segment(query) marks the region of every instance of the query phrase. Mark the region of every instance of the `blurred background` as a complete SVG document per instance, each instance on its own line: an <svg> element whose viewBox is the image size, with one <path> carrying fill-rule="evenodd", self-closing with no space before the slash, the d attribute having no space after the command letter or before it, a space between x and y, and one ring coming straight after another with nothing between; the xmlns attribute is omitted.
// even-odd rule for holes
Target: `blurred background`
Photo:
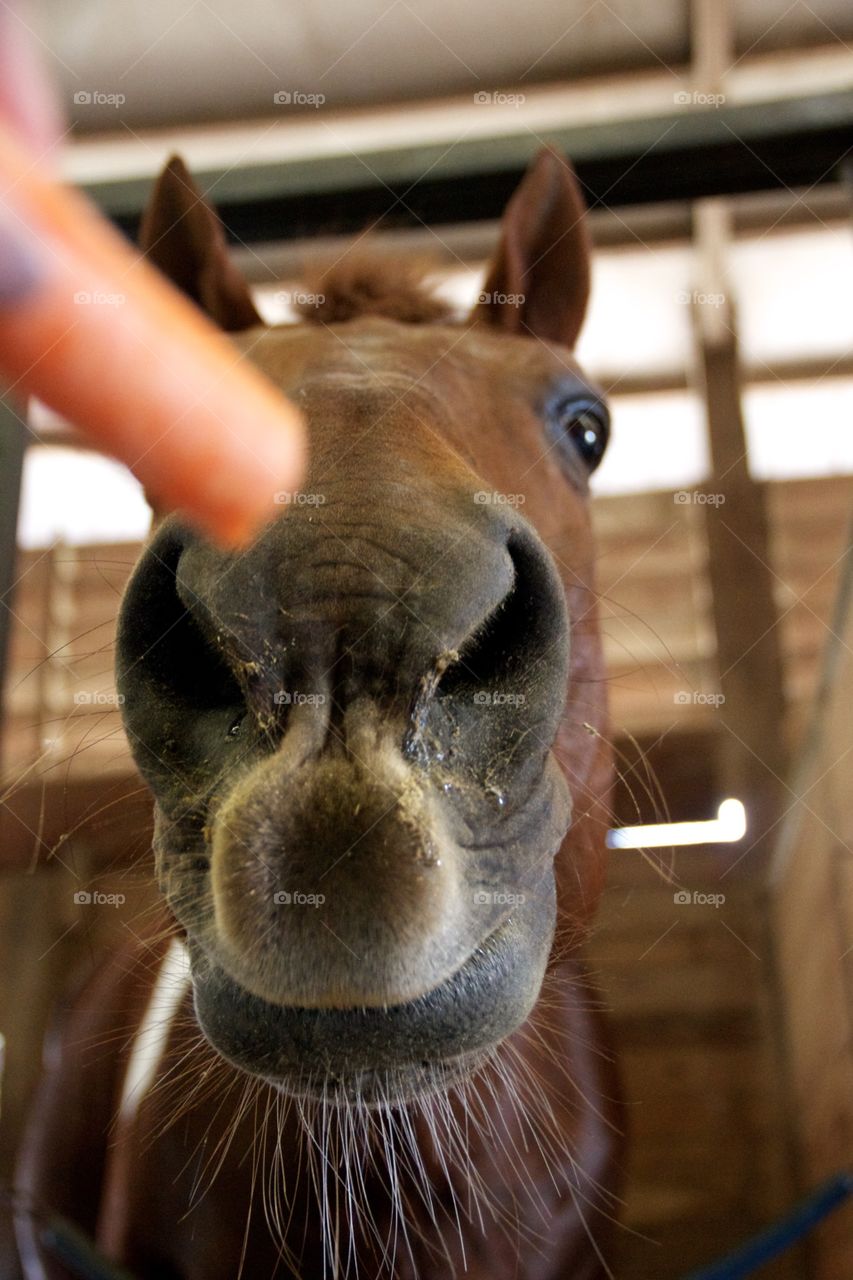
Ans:
<svg viewBox="0 0 853 1280"><path fill-rule="evenodd" d="M577 354L611 399L614 439L593 486L602 616L618 777L612 826L712 821L726 797L744 804L747 832L708 826L704 843L681 846L681 827L662 833L663 847L613 849L607 893L590 949L624 1082L630 1141L617 1277L665 1280L713 1258L844 1166L853 1152L853 734L853 572L850 523L853 506L853 9L846 0L595 0L591 3L426 0L270 1L44 0L32 19L68 116L63 176L83 189L132 237L153 178L176 150L217 205L265 319L287 322L302 262L368 232L379 244L432 255L436 285L464 311L475 301L502 208L533 152L552 141L572 157L587 195L595 251L594 304ZM3 659L0 816L0 1027L7 1040L0 1178L6 1183L49 1012L73 969L136 927L150 902L150 805L123 740L111 670L115 610L150 517L135 480L34 405L26 437L10 413L0 418L0 655ZM847 1209L761 1276L845 1280L853 1274L853 1218ZM75 892L95 887L125 895L120 907L74 902ZM15 1275L3 1218L0 1272Z"/></svg>

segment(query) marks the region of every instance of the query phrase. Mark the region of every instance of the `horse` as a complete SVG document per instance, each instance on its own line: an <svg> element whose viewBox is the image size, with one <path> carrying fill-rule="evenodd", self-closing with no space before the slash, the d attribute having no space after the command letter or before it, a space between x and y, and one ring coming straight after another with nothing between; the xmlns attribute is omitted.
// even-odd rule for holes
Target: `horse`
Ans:
<svg viewBox="0 0 853 1280"><path fill-rule="evenodd" d="M590 248L579 184L566 158L548 147L536 155L504 210L498 246L475 309L462 319L434 293L426 266L357 247L319 269L299 301L297 323L265 325L227 251L223 226L177 157L164 169L142 222L141 249L232 338L235 359L250 359L304 412L311 457L303 491L279 495L282 511L244 551L218 549L174 514L156 522L120 604L116 648L117 685L131 751L155 801L154 859L169 924L106 958L81 985L52 1035L17 1174L21 1196L60 1214L136 1280L227 1280L273 1276L589 1280L607 1274L618 1197L621 1136L616 1068L582 949L602 887L612 772L589 514L589 482L610 432L605 397L572 355L590 292ZM26 1280L70 1276L25 1213L17 1231Z"/></svg>

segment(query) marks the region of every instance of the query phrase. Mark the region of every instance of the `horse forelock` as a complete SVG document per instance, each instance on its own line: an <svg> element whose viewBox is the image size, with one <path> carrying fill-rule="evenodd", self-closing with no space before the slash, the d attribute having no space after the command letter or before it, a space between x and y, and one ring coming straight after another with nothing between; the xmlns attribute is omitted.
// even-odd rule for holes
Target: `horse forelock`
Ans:
<svg viewBox="0 0 853 1280"><path fill-rule="evenodd" d="M352 249L335 260L309 262L302 274L302 292L295 308L303 321L319 324L341 322L364 316L378 316L404 323L421 324L448 322L454 318L453 306L435 294L437 263L427 258L398 255L371 249Z"/></svg>

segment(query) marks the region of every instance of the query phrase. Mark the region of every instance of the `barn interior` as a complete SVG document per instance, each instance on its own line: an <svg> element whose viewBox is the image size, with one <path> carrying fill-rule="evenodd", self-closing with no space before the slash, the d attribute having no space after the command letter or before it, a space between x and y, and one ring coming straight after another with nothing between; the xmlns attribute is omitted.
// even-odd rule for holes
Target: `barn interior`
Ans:
<svg viewBox="0 0 853 1280"><path fill-rule="evenodd" d="M476 299L502 207L535 150L548 141L571 156L586 194L595 254L593 307L577 353L612 405L613 443L592 485L601 612L617 773L607 890L589 948L627 1100L628 1149L616 1276L677 1280L764 1228L853 1161L853 736L853 306L853 9L841 0L607 0L454 5L446 0L280 2L45 0L19 19L35 26L68 118L60 169L132 238L154 177L177 151L217 207L264 318L287 323L304 262L342 249L367 231L379 246L428 253L437 287L463 312ZM154 898L149 850L151 805L122 733L111 666L116 608L151 518L136 480L39 405L22 406L11 391L0 406L0 872L0 1030L5 1038L0 1183L7 1188L52 1009L72 973L141 920ZM853 1273L853 1205L845 1206L756 1273L770 1280L847 1280ZM7 1209L0 1212L0 1274L19 1275ZM119 908L74 899L93 888L125 897ZM718 812L726 799L743 804L745 829Z"/></svg>

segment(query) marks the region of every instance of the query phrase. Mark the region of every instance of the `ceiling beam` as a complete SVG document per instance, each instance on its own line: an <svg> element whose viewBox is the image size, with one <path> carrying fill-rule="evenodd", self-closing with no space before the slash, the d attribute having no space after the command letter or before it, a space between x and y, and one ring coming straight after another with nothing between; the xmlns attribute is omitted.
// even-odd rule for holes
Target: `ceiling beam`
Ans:
<svg viewBox="0 0 853 1280"><path fill-rule="evenodd" d="M428 143L252 163L193 167L199 184L215 201L233 241L245 244L361 232L368 227L427 227L497 218L537 148L547 139L572 157L592 210L757 191L778 190L835 181L837 167L853 142L853 89L812 96L707 108L674 104L664 113L577 125L554 125L541 135L528 129L499 136L459 137L454 143ZM150 189L150 175L84 183L84 189L127 234L135 237L139 216Z"/></svg>
<svg viewBox="0 0 853 1280"><path fill-rule="evenodd" d="M839 224L849 217L849 200L842 184L828 183L809 190L756 192L730 197L732 228L735 235ZM673 201L613 209L593 208L588 215L591 236L596 250L634 250L651 245L687 243L692 233L692 217L690 201ZM442 224L440 239L423 225L383 229L382 245L400 253L427 254L437 265L455 269L482 267L493 252L498 236L498 220ZM305 239L259 242L248 248L236 244L232 250L235 263L249 283L260 284L298 279L308 257L336 257L352 243L352 233L341 235L315 235Z"/></svg>

